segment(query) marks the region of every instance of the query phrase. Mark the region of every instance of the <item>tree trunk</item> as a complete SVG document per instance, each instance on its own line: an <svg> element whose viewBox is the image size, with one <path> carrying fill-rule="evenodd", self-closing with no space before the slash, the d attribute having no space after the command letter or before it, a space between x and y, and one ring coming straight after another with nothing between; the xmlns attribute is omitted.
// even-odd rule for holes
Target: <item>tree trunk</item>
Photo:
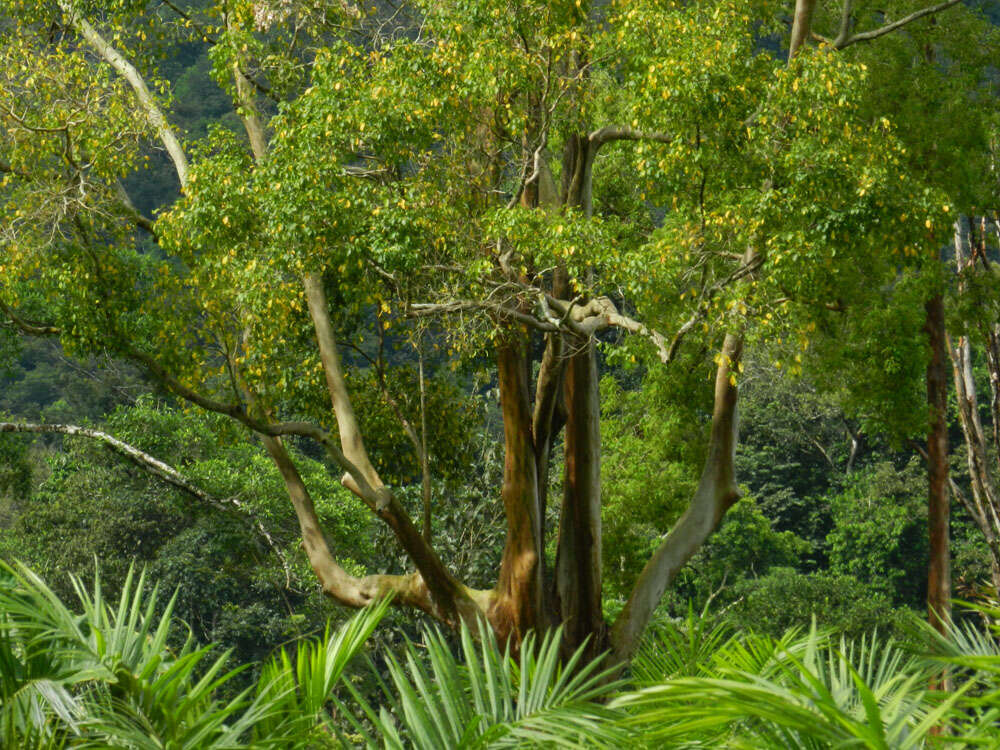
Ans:
<svg viewBox="0 0 1000 750"><path fill-rule="evenodd" d="M638 646L640 638L663 594L684 565L714 531L725 513L740 496L735 477L735 451L738 433L737 402L738 393L733 376L742 354L743 340L741 335L729 334L724 341L716 374L714 407L708 453L699 483L688 509L671 530L642 571L624 608L612 629L611 642L615 660L627 662Z"/></svg>
<svg viewBox="0 0 1000 750"><path fill-rule="evenodd" d="M514 645L519 644L528 630L539 627L544 621L542 566L543 545L536 458L532 435L532 412L530 405L526 356L521 338L518 334L501 343L497 350L498 377L505 438L505 464L501 494L507 522L507 537L495 596L487 614L500 642L512 637Z"/></svg>
<svg viewBox="0 0 1000 750"><path fill-rule="evenodd" d="M945 328L943 298L938 293L925 304L926 318L925 328L930 342L930 355L926 377L930 422L927 440L929 498L928 517L930 548L927 601L929 622L943 634L951 617L951 582L949 536L950 509L948 491L947 396Z"/></svg>
<svg viewBox="0 0 1000 750"><path fill-rule="evenodd" d="M949 341L947 348L952 363L958 413L966 448L973 502L966 504L967 509L984 536L991 556L991 574L993 587L1000 592L1000 505L997 490L989 470L987 454L987 442L980 418L977 393L972 366L970 342L967 336L961 336L954 347ZM972 271L972 263L966 251L969 240L969 226L963 216L956 221L955 234L955 251L956 269L960 275ZM960 279L959 292L963 291L965 284ZM991 372L991 387L994 380Z"/></svg>
<svg viewBox="0 0 1000 750"><path fill-rule="evenodd" d="M788 58L789 62L793 59L810 37L812 28L812 19L816 4L816 0L796 0L792 27L791 32Z"/></svg>
<svg viewBox="0 0 1000 750"><path fill-rule="evenodd" d="M565 397L566 403L564 495L559 530L556 563L556 591L560 616L564 626L568 648L575 648L589 638L589 649L595 656L605 650L605 623L602 611L602 590L601 569L602 555L600 454L601 450L599 384L594 343L589 340L582 349L569 358L565 376Z"/></svg>

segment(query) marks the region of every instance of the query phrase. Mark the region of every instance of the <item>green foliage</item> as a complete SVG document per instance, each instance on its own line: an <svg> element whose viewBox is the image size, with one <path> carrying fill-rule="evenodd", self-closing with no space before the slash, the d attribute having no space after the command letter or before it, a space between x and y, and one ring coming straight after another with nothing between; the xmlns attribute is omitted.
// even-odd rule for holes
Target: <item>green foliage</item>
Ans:
<svg viewBox="0 0 1000 750"><path fill-rule="evenodd" d="M747 579L737 582L730 593L736 601L726 615L733 626L775 635L818 618L835 630L856 637L875 631L892 633L900 614L893 608L889 599L876 587L860 583L852 577L825 573L800 573L790 568L774 568L767 574L757 579Z"/></svg>
<svg viewBox="0 0 1000 750"><path fill-rule="evenodd" d="M836 575L848 575L873 587L892 600L894 604L919 608L926 601L927 517L924 468L915 458L902 471L890 463L883 463L860 475L850 478L842 492L829 500L835 524L829 536L830 572Z"/></svg>
<svg viewBox="0 0 1000 750"><path fill-rule="evenodd" d="M960 698L960 692L938 702L925 687L934 672L889 642L863 639L855 643L833 642L814 628L805 638L755 638L727 643L714 654L714 663L707 676L674 679L620 698L614 705L632 709L632 722L640 728L650 747L662 742L691 747L696 740L716 746L739 748L807 748L846 746L870 748L922 748L934 727L948 715Z"/></svg>
<svg viewBox="0 0 1000 750"><path fill-rule="evenodd" d="M705 441L703 425L707 415L698 412L701 401L691 397L692 391L706 393L710 384L693 379L664 377L659 370L637 374L641 379L638 387L627 387L610 376L602 380L602 453L601 464L603 495L604 581L611 595L625 596L645 561L656 547L662 533L669 529L683 511L695 486Z"/></svg>
<svg viewBox="0 0 1000 750"><path fill-rule="evenodd" d="M288 712L282 704L290 699L283 687L288 676L271 672L259 684L257 696L248 689L220 701L220 689L242 670L227 670L228 653L213 657L211 647L199 647L189 635L178 650L169 648L174 598L157 614L157 588L145 596L145 574L134 580L131 570L125 578L117 604L104 599L98 575L91 591L78 579L72 579L82 615L75 614L34 572L23 566L3 566L4 581L0 589L0 659L5 664L0 689L0 725L9 746L20 746L20 738L40 737L75 747L179 748L305 747L312 723L304 712ZM321 666L334 682L384 614L388 602L362 612L326 639ZM268 727L269 733L252 742L260 727ZM267 723L274 716L283 716L282 721Z"/></svg>
<svg viewBox="0 0 1000 750"><path fill-rule="evenodd" d="M969 747L995 744L1000 655L995 638L1000 610L988 602L975 608L991 626L953 625L944 636L916 620L908 626L921 651L905 652L885 637L833 638L814 625L807 633L794 628L778 636L733 631L693 614L652 634L633 663L633 685L611 679L615 670L582 661L582 649L563 661L560 631L525 639L519 657L500 649L489 631L480 629L478 641L463 627L456 654L439 631L425 631L420 647L409 642L400 657L388 653L381 698L361 693L351 666L388 610L388 600L365 610L337 629L282 650L264 666L254 688L223 698L220 689L240 671L226 668L227 658L188 640L178 649L170 649L173 599L157 616L156 589L144 596L144 576L127 575L118 602L105 600L98 576L91 590L74 580L77 615L30 568L3 565L0 588L0 729L5 745L18 747L337 748L641 747L822 748L844 745L874 750L937 747L933 727L946 728L943 737ZM928 690L928 683L946 674L956 685L945 691Z"/></svg>
<svg viewBox="0 0 1000 750"><path fill-rule="evenodd" d="M49 454L37 470L41 480L28 497L21 496L11 512L11 522L0 533L0 554L7 559L22 559L38 569L64 596L72 594L64 572L87 571L98 558L110 580L121 580L134 560L146 565L162 585L179 589L174 611L191 626L198 640L220 642L235 650L241 660L261 659L276 645L290 637L322 626L326 604L312 586L312 573L298 545L298 530L274 467L224 418L180 413L146 398L133 407L120 409L109 417L108 431L182 470L217 499L238 498L247 515L228 514L203 505L87 441L66 438L59 453ZM370 518L320 463L302 456L298 466L314 487L317 508L346 565L358 566L351 557L374 554ZM278 549L272 548L257 530L256 521L268 530Z"/></svg>
<svg viewBox="0 0 1000 750"><path fill-rule="evenodd" d="M688 594L701 601L729 583L738 585L765 576L773 568L795 566L809 547L808 543L791 532L775 530L768 518L763 515L752 500L748 498L740 501L727 513L719 529L711 539L695 556L679 578L677 588L681 595ZM736 596L735 589L726 596Z"/></svg>

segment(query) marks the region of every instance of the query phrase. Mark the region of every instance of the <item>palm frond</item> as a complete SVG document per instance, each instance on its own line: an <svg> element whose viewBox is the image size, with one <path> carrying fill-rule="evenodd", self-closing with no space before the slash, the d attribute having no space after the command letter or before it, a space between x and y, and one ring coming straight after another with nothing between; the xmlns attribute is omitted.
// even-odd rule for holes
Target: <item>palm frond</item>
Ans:
<svg viewBox="0 0 1000 750"><path fill-rule="evenodd" d="M621 747L627 733L617 724L622 715L599 702L622 684L612 680L615 668L603 668L600 661L584 662L585 646L578 649L567 662L560 661L561 629L546 633L540 640L532 634L524 639L518 659L508 649L501 651L488 627L481 625L475 640L467 627L461 628L458 658L439 629L427 630L424 636L425 657L413 643L407 643L402 659L388 655L390 686L385 693L391 710L377 710L355 692L354 697L378 733L378 738L366 735L368 747L402 748L411 746L417 750L526 747Z"/></svg>

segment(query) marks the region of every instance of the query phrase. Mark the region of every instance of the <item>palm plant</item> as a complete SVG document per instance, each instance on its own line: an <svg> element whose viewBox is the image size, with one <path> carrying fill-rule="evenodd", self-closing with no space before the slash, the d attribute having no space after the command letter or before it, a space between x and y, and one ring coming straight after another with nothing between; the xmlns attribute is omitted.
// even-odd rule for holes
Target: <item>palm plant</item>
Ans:
<svg viewBox="0 0 1000 750"><path fill-rule="evenodd" d="M935 669L889 642L881 643L875 638L835 643L814 627L805 636L790 634L780 639L752 635L730 641L717 650L699 676L672 679L620 696L611 706L630 711L629 724L638 729L653 747L811 748L854 747L887 749L922 747L933 728L943 724L962 692L942 697L926 689Z"/></svg>
<svg viewBox="0 0 1000 750"><path fill-rule="evenodd" d="M560 661L561 629L548 632L539 641L533 633L526 637L516 659L509 647L501 651L488 628L480 627L477 641L465 626L460 633L460 658L454 654L440 630L425 630L424 645L426 655L419 654L417 646L408 642L402 659L387 655L390 686L382 684L387 704L377 707L353 690L353 697L378 736L373 736L357 718L353 725L368 747L395 750L411 747L417 750L530 747L622 747L628 734L620 721L621 713L600 703L622 685L612 680L615 668L602 668L601 660L584 663L585 644L564 663Z"/></svg>
<svg viewBox="0 0 1000 750"><path fill-rule="evenodd" d="M343 740L337 740L340 730L330 710L341 707L335 696L335 691L344 679L348 665L361 650L387 611L392 600L386 598L357 614L337 630L332 632L328 624L323 638L297 642L294 657L284 647L264 666L257 687L258 698L270 702L274 710L259 719L253 733L259 743L265 743L270 738L300 736L317 745L348 744Z"/></svg>
<svg viewBox="0 0 1000 750"><path fill-rule="evenodd" d="M974 607L990 626L986 632L966 622L941 635L924 625L914 626L924 648L916 654L874 637L852 642L817 630L790 631L780 638L731 631L690 610L685 620L653 631L632 665L630 690L602 660L586 662L584 645L564 661L560 629L525 638L518 654L499 646L488 628L462 629L456 645L438 630L426 630L419 643L408 642L400 654L387 653L382 671L369 659L379 698L355 685L350 667L391 605L385 600L362 611L338 628L279 652L263 666L255 685L230 698L221 691L243 668L227 668L228 655L195 644L188 633L179 648L172 648L173 598L158 612L156 586L148 592L145 575L129 573L116 603L105 600L99 575L89 589L73 578L80 613L75 613L28 567L0 565L0 746L42 750L83 747L208 749L357 747L420 750L527 747L803 748L919 748L931 745L996 747L1000 717L1000 607L987 603ZM958 688L947 692L928 689L944 670Z"/></svg>
<svg viewBox="0 0 1000 750"><path fill-rule="evenodd" d="M963 693L956 710L951 713L947 727L951 736L961 739L962 745L970 747L997 747L1000 731L1000 621L1000 605L995 601L987 599L980 603L956 602L960 607L976 616L976 620L947 621L943 635L923 621L915 622L910 634L920 643L922 658L928 666L943 671L942 677L960 685L958 692Z"/></svg>
<svg viewBox="0 0 1000 750"><path fill-rule="evenodd" d="M0 592L0 718L5 747L100 747L204 749L247 747L304 747L309 743L320 689L328 692L384 614L387 603L362 611L315 650L323 658L309 661L310 680L296 682L280 668L267 671L255 690L250 687L233 697L221 699L219 689L246 667L227 669L228 652L213 656L211 647L197 647L189 633L180 649L169 649L175 597L156 615L158 593L155 586L147 596L145 574L128 573L116 606L104 600L99 574L90 591L76 578L71 579L83 613L74 615L44 581L26 566L4 566Z"/></svg>

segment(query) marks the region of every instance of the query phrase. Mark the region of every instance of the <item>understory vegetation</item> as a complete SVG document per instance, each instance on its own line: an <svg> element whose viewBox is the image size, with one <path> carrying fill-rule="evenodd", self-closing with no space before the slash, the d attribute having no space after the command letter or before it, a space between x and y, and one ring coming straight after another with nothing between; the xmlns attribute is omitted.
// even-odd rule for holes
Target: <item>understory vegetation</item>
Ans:
<svg viewBox="0 0 1000 750"><path fill-rule="evenodd" d="M1000 648L995 638L1000 608L981 605L974 611L987 625L953 626L945 636L913 617L904 643L878 633L853 639L816 628L793 628L778 636L731 628L695 614L655 626L627 671L602 659L586 662L584 647L565 655L560 629L524 639L517 654L499 646L485 625L475 633L464 627L454 640L435 628L391 653L371 649L371 636L388 611L389 599L359 612L337 627L279 650L260 665L235 664L230 653L196 643L173 618L176 594L158 611L158 588L129 570L118 601L105 599L99 577L90 589L74 578L75 600L66 603L30 568L3 566L0 590L0 735L7 747L260 748L384 747L391 748L610 747L896 748L993 746L1000 707ZM240 673L256 665L253 678L243 688Z"/></svg>

